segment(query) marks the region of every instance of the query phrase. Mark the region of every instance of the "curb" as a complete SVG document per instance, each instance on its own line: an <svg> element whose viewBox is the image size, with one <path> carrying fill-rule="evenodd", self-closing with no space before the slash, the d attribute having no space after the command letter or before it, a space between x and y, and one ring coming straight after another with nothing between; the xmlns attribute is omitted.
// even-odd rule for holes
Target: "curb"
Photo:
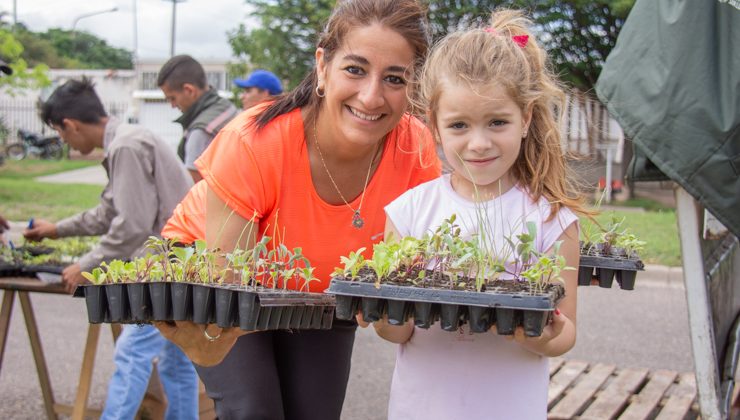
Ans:
<svg viewBox="0 0 740 420"><path fill-rule="evenodd" d="M645 264L645 272L639 272L637 278L637 284L643 284L653 286L677 287L684 288L684 283L683 269L684 268L651 264Z"/></svg>

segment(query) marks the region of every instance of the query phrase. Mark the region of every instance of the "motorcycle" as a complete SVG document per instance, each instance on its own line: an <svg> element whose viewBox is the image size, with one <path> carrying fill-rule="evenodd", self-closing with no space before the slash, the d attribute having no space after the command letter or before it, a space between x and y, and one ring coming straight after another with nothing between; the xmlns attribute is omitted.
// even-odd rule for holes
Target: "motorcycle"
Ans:
<svg viewBox="0 0 740 420"><path fill-rule="evenodd" d="M58 160L62 158L64 153L63 147L63 143L60 137L56 135L44 136L26 130L18 129L18 136L21 142L11 144L6 147L6 155L9 159L16 160L21 160L30 155L37 156L42 159L53 159Z"/></svg>

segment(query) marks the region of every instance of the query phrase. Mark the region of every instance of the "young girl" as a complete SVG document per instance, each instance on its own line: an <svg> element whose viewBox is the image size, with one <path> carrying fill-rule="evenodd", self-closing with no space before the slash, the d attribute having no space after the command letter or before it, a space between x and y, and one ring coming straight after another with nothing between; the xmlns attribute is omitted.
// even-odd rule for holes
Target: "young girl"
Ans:
<svg viewBox="0 0 740 420"><path fill-rule="evenodd" d="M454 213L465 237L483 233L498 251L509 247L505 239L526 232L527 221L537 225L537 251L551 251L556 241L563 241L559 251L571 267L578 267L578 219L574 212L588 214L566 176L566 165L561 149L558 122L555 113L564 96L545 64L545 54L527 28L529 22L516 11L500 11L493 14L491 27L454 33L445 37L433 50L419 79L421 104L426 111L430 128L441 145L452 172L408 191L386 207L386 237L422 236L437 227ZM385 320L373 323L377 333L387 340L400 344L393 378L389 408L389 419L545 419L547 414L548 357L562 355L574 346L576 335L576 271L563 271L566 295L540 337L526 337L520 327L513 336L498 335L494 326L488 334L471 334L466 324L456 332L445 332L436 325L429 329L414 328L413 322L391 327ZM478 222L481 211L486 212L487 227L481 228Z"/></svg>

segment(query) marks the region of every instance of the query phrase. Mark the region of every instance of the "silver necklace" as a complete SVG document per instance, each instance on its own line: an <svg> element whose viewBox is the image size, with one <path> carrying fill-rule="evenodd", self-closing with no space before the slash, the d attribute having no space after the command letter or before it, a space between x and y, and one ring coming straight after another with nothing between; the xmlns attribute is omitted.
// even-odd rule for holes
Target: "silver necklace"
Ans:
<svg viewBox="0 0 740 420"><path fill-rule="evenodd" d="M364 226L364 220L361 216L361 209L363 204L365 192L367 187L371 171L379 150L382 143L379 143L378 147L372 157L367 173L365 182L359 204L357 209L352 208L344 197L333 178L326 164L318 142L316 120L314 120L313 127L313 132L314 142L320 158L322 165L326 172L333 186L346 206L353 212L352 225L354 228L359 229Z"/></svg>

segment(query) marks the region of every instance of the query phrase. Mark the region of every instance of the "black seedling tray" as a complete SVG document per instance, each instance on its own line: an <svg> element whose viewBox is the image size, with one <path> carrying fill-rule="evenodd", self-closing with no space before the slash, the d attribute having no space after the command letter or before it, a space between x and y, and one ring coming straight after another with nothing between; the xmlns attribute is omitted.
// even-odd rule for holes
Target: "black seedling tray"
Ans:
<svg viewBox="0 0 740 420"><path fill-rule="evenodd" d="M147 323L153 321L191 320L201 324L215 323L222 327L239 327L245 330L312 329L331 329L333 321L335 305L333 296L322 294L247 287L232 285L211 285L187 283L145 282L101 285L81 285L75 291L74 296L86 298L89 323L115 322L120 323Z"/></svg>
<svg viewBox="0 0 740 420"><path fill-rule="evenodd" d="M24 276L34 277L37 273L41 272L57 274L61 274L66 266L58 265L24 265L21 267L23 275Z"/></svg>
<svg viewBox="0 0 740 420"><path fill-rule="evenodd" d="M0 262L0 277L17 277L22 276L22 266L17 264L10 263L4 262Z"/></svg>
<svg viewBox="0 0 740 420"><path fill-rule="evenodd" d="M337 296L337 319L351 320L358 311L362 312L364 320L370 322L376 321L387 314L389 323L393 325L402 325L413 316L416 327L428 328L439 320L441 328L448 331L455 331L464 323L469 323L472 332L487 332L495 322L498 334L505 335L513 334L516 326L523 326L528 336L539 336L547 322L550 313L564 296L562 286L551 287L547 292L534 294L524 293L517 293L489 288L483 292L382 284L377 288L374 283L345 280L340 277L334 277L327 292Z"/></svg>
<svg viewBox="0 0 740 420"><path fill-rule="evenodd" d="M622 290L633 290L634 288L637 271L644 271L644 265L641 260L632 258L624 258L600 256L581 254L578 276L578 282L579 286L589 286L593 277L597 277L600 287L607 288L611 288L615 276Z"/></svg>
<svg viewBox="0 0 740 420"><path fill-rule="evenodd" d="M36 274L40 272L46 273L61 274L65 267L60 265L34 265L12 264L4 262L0 262L0 277L36 277Z"/></svg>

